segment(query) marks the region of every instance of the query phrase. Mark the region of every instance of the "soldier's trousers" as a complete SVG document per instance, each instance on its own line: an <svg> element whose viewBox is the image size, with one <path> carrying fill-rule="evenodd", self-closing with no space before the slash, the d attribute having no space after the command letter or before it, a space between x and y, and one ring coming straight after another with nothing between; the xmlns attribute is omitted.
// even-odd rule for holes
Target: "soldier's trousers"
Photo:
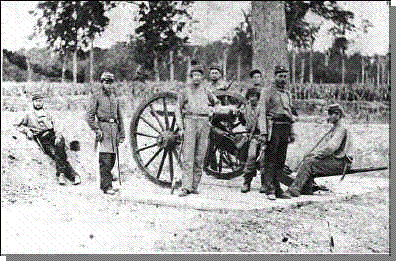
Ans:
<svg viewBox="0 0 396 261"><path fill-rule="evenodd" d="M208 147L208 141L210 129L209 122L207 117L191 116L186 116L184 120L185 124L185 128L183 150L183 163L184 169L182 177L182 189L190 191L197 189L202 176L203 168L204 161L207 153Z"/></svg>
<svg viewBox="0 0 396 261"><path fill-rule="evenodd" d="M288 143L289 138L291 129L291 124L287 123L281 123L279 124L274 122L272 127L272 131L270 140L266 147L264 160L263 164L264 168L261 172L261 180L262 186L266 187L267 191L280 190L280 185L278 180L276 177L277 173L281 171L284 168L286 159Z"/></svg>
<svg viewBox="0 0 396 261"><path fill-rule="evenodd" d="M114 153L99 152L99 159L100 179L100 189L104 191L108 191L107 190L112 188L112 175L111 171L113 168L115 164L116 154Z"/></svg>
<svg viewBox="0 0 396 261"><path fill-rule="evenodd" d="M260 147L259 142L254 137L250 142L248 147L246 164L243 170L244 182L246 184L250 184L252 180L256 175L259 168L259 165L257 161L258 153L260 151Z"/></svg>
<svg viewBox="0 0 396 261"><path fill-rule="evenodd" d="M345 164L348 164L348 160L345 158L337 158L333 156L328 156L321 159L313 157L310 157L304 160L293 183L290 185L289 189L299 192L306 189L307 190L312 189L312 184L313 180L318 174L331 176L338 173L342 173L344 169Z"/></svg>
<svg viewBox="0 0 396 261"><path fill-rule="evenodd" d="M55 161L56 169L56 176L60 176L60 173L64 173L69 180L74 181L76 173L70 164L67 159L67 155L65 149L65 141L64 137L61 138L61 142L59 144L55 144L55 134L52 132L47 132L47 135L43 136L36 136L36 138L41 145L44 151L49 157Z"/></svg>

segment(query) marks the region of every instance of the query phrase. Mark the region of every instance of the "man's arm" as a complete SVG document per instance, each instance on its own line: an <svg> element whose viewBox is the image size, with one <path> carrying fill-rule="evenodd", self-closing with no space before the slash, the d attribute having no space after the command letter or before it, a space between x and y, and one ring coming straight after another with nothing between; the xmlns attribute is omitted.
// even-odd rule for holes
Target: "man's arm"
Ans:
<svg viewBox="0 0 396 261"><path fill-rule="evenodd" d="M125 139L125 132L123 119L120 107L120 104L118 100L117 105L117 114L119 125L119 131L120 137L121 139Z"/></svg>
<svg viewBox="0 0 396 261"><path fill-rule="evenodd" d="M347 134L347 130L344 128L339 128L341 129L337 130L333 137L320 149L316 152L317 155L322 156L329 156L333 154L337 149L339 149L346 134Z"/></svg>
<svg viewBox="0 0 396 261"><path fill-rule="evenodd" d="M87 106L86 120L88 124L93 131L95 131L99 130L99 127L96 121L95 122L95 118L97 110L97 100L94 94L92 94L89 100L88 107Z"/></svg>
<svg viewBox="0 0 396 261"><path fill-rule="evenodd" d="M182 110L186 102L186 98L184 90L178 95L178 99L176 104L175 113L176 123L183 132L184 130L184 126L182 116Z"/></svg>
<svg viewBox="0 0 396 261"><path fill-rule="evenodd" d="M267 122L267 101L269 98L270 94L269 90L263 89L261 92L260 99L257 106L258 106L259 113L258 120L258 125L261 135L267 135L268 137Z"/></svg>

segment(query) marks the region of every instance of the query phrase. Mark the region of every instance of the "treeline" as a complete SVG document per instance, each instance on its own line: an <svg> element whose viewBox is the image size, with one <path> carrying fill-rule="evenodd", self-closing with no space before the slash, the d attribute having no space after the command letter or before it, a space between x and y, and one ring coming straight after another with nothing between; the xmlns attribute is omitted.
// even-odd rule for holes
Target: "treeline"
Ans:
<svg viewBox="0 0 396 261"><path fill-rule="evenodd" d="M174 54L172 59L169 53L167 57L163 57L162 61L158 66L161 81L171 80L170 64L173 59L173 67L174 81L185 81L190 61L195 59L207 66L214 62L222 64L225 70L227 80L237 79L239 74L240 81L247 80L248 73L251 69L251 55L243 55L239 59L232 46L218 41L205 46L187 46ZM29 50L22 49L14 53L3 49L3 81L27 82L29 77L34 81L46 80L56 82L61 81L62 71L62 64L58 55L45 48L41 49L36 48ZM132 41L130 43L124 42L119 42L107 49L94 48L94 80L98 80L102 72L106 70L113 72L119 81L126 81L154 79L153 73L142 68L134 61L136 47ZM390 84L390 52L385 57L377 56L362 56L359 52L345 58L345 84L363 83L373 85ZM340 54L332 53L313 52L312 63L313 83L341 83L342 77L342 58ZM305 83L310 82L310 53L306 51L296 53L294 67L293 69L293 54L289 52L289 61L292 81L296 83ZM90 82L89 53L81 51L78 55L78 71L77 76L78 82ZM66 64L66 79L71 81L73 77L71 59ZM224 65L224 57L228 59ZM25 58L29 58L30 66ZM364 68L364 80L362 73Z"/></svg>

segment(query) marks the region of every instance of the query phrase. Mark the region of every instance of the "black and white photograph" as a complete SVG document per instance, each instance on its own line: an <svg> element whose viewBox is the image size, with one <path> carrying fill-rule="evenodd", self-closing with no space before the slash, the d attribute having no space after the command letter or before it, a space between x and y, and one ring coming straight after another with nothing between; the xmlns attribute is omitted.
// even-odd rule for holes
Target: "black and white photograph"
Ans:
<svg viewBox="0 0 396 261"><path fill-rule="evenodd" d="M389 30L390 1L1 1L1 255L24 254L356 254L390 254L390 143L391 61Z"/></svg>

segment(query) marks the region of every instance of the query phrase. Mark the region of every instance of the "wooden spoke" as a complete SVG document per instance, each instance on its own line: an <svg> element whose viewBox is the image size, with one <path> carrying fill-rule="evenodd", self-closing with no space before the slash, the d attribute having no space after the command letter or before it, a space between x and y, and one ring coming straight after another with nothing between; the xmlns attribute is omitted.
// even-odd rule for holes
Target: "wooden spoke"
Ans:
<svg viewBox="0 0 396 261"><path fill-rule="evenodd" d="M172 151L169 150L168 152L169 156L168 154L169 161L169 165L170 179L172 181L174 177L173 161Z"/></svg>
<svg viewBox="0 0 396 261"><path fill-rule="evenodd" d="M157 174L157 179L159 179L161 173L163 168L164 163L166 156L168 153L165 149L163 155L163 156L161 160L161 164L160 162L159 168Z"/></svg>
<svg viewBox="0 0 396 261"><path fill-rule="evenodd" d="M145 133L135 132L136 136L137 135L153 138L156 138L157 140L158 136L156 136L150 135Z"/></svg>
<svg viewBox="0 0 396 261"><path fill-rule="evenodd" d="M148 120L141 116L139 117L148 125L158 133L161 134L161 130L160 130L149 122Z"/></svg>
<svg viewBox="0 0 396 261"><path fill-rule="evenodd" d="M181 159L179 154L178 154L177 150L173 150L172 152L173 152L176 159L181 166L182 164Z"/></svg>
<svg viewBox="0 0 396 261"><path fill-rule="evenodd" d="M160 148L150 159L145 165L146 168L159 154L163 149L164 148Z"/></svg>
<svg viewBox="0 0 396 261"><path fill-rule="evenodd" d="M169 117L167 109L166 100L166 98L163 98L164 115L165 123L166 126L166 130L169 130L169 121L168 117Z"/></svg>
<svg viewBox="0 0 396 261"><path fill-rule="evenodd" d="M141 148L135 151L138 153L144 150L154 147L158 145L158 143L154 143L154 144Z"/></svg>
<svg viewBox="0 0 396 261"><path fill-rule="evenodd" d="M176 115L174 115L172 121L170 128L170 131L173 131L176 121Z"/></svg>
<svg viewBox="0 0 396 261"><path fill-rule="evenodd" d="M161 120L160 120L158 115L153 108L152 104L149 105L150 108L150 112L152 116L154 116L160 126L162 130L165 130L165 128L162 123Z"/></svg>

